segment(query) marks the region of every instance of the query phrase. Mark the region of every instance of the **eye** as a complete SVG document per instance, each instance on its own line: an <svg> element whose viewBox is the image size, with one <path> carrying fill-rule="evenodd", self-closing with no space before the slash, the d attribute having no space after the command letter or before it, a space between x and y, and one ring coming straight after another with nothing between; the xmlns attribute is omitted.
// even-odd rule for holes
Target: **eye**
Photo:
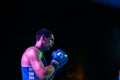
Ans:
<svg viewBox="0 0 120 80"><path fill-rule="evenodd" d="M52 43L54 41L50 39L50 43Z"/></svg>

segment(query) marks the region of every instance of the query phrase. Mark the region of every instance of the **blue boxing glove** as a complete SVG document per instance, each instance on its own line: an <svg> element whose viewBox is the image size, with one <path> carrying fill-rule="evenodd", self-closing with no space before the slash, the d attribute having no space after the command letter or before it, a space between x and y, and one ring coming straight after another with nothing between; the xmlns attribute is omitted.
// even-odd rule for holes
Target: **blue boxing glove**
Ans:
<svg viewBox="0 0 120 80"><path fill-rule="evenodd" d="M51 64L56 68L54 69L59 69L60 68L66 64L68 60L68 56L67 55L63 50L59 49L55 51L52 53L52 57Z"/></svg>
<svg viewBox="0 0 120 80"><path fill-rule="evenodd" d="M61 56L61 59L59 61L60 65L59 63L59 68L60 68L65 65L68 61L68 56L63 50L59 49L55 52L59 53L57 54Z"/></svg>

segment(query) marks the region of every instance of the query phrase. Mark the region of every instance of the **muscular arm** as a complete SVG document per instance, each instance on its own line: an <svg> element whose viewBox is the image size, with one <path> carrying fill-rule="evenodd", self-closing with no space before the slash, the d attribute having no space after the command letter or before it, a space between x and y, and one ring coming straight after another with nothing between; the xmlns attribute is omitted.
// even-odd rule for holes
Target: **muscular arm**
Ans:
<svg viewBox="0 0 120 80"><path fill-rule="evenodd" d="M30 62L30 63L38 77L42 80L50 78L53 74L55 70L55 68L51 65L45 67L42 62L39 56L38 58L38 55L41 54L38 50L34 49L30 49L29 51L28 49L28 53L27 56Z"/></svg>

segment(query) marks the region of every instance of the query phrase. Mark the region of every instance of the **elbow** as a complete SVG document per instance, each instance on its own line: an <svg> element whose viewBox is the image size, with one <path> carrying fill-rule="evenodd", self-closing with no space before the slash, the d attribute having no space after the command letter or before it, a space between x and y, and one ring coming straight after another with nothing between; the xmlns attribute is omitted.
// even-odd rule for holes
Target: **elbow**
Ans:
<svg viewBox="0 0 120 80"><path fill-rule="evenodd" d="M39 76L40 80L47 80L48 78L45 72L43 72L39 74Z"/></svg>
<svg viewBox="0 0 120 80"><path fill-rule="evenodd" d="M47 78L43 75L44 76L39 76L40 80L47 80Z"/></svg>
<svg viewBox="0 0 120 80"><path fill-rule="evenodd" d="M46 67L45 69L38 70L38 74L37 72L39 78L41 79L39 80L46 80L50 78L54 72L54 69L51 69L51 66L50 68Z"/></svg>

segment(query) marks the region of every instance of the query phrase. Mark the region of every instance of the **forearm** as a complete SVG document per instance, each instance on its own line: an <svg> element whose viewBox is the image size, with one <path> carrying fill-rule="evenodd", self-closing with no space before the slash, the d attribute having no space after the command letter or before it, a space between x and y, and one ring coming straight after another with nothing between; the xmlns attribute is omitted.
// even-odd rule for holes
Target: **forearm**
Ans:
<svg viewBox="0 0 120 80"><path fill-rule="evenodd" d="M44 75L48 78L52 76L54 74L55 70L54 66L52 65L48 65L50 66L46 66L45 69L45 74Z"/></svg>
<svg viewBox="0 0 120 80"><path fill-rule="evenodd" d="M49 80L52 80L56 73L58 69L57 70L58 64L59 63L56 64L55 62L54 66L52 62L50 65L45 67L45 72L46 70L45 75Z"/></svg>
<svg viewBox="0 0 120 80"><path fill-rule="evenodd" d="M51 64L47 66L37 67L39 68L35 69L35 71L37 75L40 79L41 80L49 80L51 77L55 72L56 71L53 65Z"/></svg>
<svg viewBox="0 0 120 80"><path fill-rule="evenodd" d="M53 80L54 77L57 71L56 69L54 72L48 80Z"/></svg>

